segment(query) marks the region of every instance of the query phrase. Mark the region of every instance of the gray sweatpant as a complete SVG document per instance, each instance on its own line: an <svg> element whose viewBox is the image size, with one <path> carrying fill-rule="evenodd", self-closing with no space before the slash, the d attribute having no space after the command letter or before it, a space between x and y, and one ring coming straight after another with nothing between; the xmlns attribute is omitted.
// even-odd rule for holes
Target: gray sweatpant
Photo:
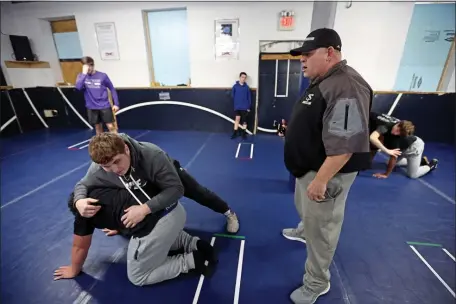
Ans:
<svg viewBox="0 0 456 304"><path fill-rule="evenodd" d="M310 200L307 195L307 188L316 175L316 171L311 171L302 177L296 180L295 193L295 205L301 219L301 222L298 228L306 240L307 258L305 265L305 274L303 280L304 285L309 289L316 293L320 293L327 287L330 280L330 273L329 268L333 258L338 242L344 218L345 204L348 193L356 177L357 172L345 174L336 174L328 183L324 201L318 202Z"/></svg>
<svg viewBox="0 0 456 304"><path fill-rule="evenodd" d="M160 219L155 227L150 234L141 238L131 238L128 248L127 259L127 272L129 280L135 285L140 286L154 284L177 277L180 273L186 273L195 267L192 251L196 250L197 237L193 237L183 231L186 220L186 212L182 205L178 203L174 210ZM173 256L168 256L169 250L184 249L185 253Z"/></svg>
<svg viewBox="0 0 456 304"><path fill-rule="evenodd" d="M426 165L422 166L421 165L422 156L424 151L424 146L425 146L424 142L421 138L417 137L416 141L406 150L398 158L396 165L399 166L406 166L407 177L414 179L418 178L426 174L430 171L430 167Z"/></svg>

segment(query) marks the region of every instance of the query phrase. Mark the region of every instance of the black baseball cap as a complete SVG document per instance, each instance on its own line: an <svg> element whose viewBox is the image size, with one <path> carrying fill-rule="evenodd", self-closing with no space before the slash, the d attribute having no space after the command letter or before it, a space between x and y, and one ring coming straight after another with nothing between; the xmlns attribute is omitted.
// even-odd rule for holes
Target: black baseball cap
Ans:
<svg viewBox="0 0 456 304"><path fill-rule="evenodd" d="M325 48L332 47L340 52L342 44L340 37L336 31L332 29L326 28L321 28L313 31L305 38L302 46L298 48L291 50L290 53L293 56L297 56L303 54L308 53L319 48Z"/></svg>

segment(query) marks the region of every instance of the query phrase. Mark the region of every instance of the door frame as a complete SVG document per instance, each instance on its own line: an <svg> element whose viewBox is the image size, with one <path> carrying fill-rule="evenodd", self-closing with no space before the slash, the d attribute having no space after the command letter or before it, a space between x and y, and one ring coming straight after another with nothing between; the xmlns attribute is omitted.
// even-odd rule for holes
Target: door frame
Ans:
<svg viewBox="0 0 456 304"><path fill-rule="evenodd" d="M254 133L256 136L258 129L262 132L269 133L274 133L277 131L274 129L270 129L262 128L258 126L258 109L259 105L260 85L260 66L262 58L262 55L269 54L273 56L284 55L283 59L287 59L292 57L289 53L290 50L298 47L303 44L304 40L275 40L258 40L258 70L257 80L258 78L257 87L256 97L255 104L255 112ZM279 50L273 50L274 46L278 47ZM271 48L270 52L267 48Z"/></svg>

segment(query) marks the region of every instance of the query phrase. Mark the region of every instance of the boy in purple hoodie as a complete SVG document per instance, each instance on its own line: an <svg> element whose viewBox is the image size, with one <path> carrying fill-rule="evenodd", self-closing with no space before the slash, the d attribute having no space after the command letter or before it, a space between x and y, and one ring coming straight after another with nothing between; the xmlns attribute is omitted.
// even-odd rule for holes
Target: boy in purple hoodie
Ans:
<svg viewBox="0 0 456 304"><path fill-rule="evenodd" d="M90 57L87 56L82 58L83 69L82 73L78 74L75 87L84 92L85 103L88 113L88 119L90 124L95 126L96 134L99 134L103 132L103 128L102 123L105 123L110 132L117 132L116 126L114 124L114 113L119 110L119 102L117 93L107 74L94 70L94 60ZM111 91L114 104L112 108L109 100L107 88Z"/></svg>
<svg viewBox="0 0 456 304"><path fill-rule="evenodd" d="M246 131L247 127L247 123L246 119L251 107L251 94L250 89L246 82L247 75L245 72L241 72L239 76L239 81L236 82L232 88L232 95L234 106L235 114L235 118L234 131L231 137L233 139L237 137L242 135L243 139L247 135ZM241 130L238 130L240 123L241 125Z"/></svg>

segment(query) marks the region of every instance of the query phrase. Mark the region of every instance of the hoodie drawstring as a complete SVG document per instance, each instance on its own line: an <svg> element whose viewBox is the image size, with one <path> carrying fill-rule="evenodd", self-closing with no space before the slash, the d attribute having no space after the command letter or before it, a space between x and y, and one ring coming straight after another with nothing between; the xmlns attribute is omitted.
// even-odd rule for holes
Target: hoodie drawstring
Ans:
<svg viewBox="0 0 456 304"><path fill-rule="evenodd" d="M137 201L139 205L143 205L143 204L138 198L127 185L121 176L119 176L119 178L125 187L136 201ZM145 197L149 200L151 199L149 195L140 187L136 180L132 177L131 172L129 176L137 188L145 195Z"/></svg>

